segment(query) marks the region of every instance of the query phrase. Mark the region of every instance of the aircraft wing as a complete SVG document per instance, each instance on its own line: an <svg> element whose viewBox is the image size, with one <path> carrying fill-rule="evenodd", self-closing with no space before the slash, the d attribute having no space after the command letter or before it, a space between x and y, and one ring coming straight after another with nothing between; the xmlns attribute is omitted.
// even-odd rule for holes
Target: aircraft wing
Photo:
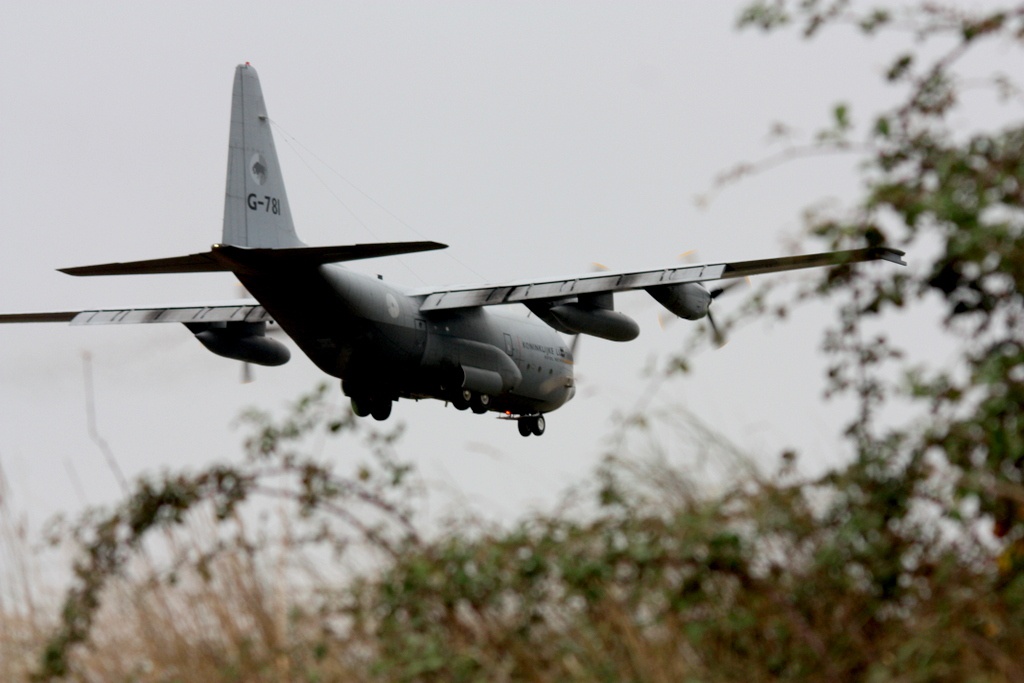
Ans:
<svg viewBox="0 0 1024 683"><path fill-rule="evenodd" d="M901 265L907 265L902 259L904 252L886 247L871 247L863 249L724 263L676 266L654 270L613 273L602 272L567 278L492 285L461 287L427 292L419 310L429 311L569 298L581 295L653 288L661 286L745 277L752 275L815 267L840 265L871 260L885 260Z"/></svg>
<svg viewBox="0 0 1024 683"><path fill-rule="evenodd" d="M92 325L160 323L264 322L272 320L268 313L254 300L241 299L223 303L193 304L159 307L142 307L73 311L0 314L0 323L67 322L73 325Z"/></svg>

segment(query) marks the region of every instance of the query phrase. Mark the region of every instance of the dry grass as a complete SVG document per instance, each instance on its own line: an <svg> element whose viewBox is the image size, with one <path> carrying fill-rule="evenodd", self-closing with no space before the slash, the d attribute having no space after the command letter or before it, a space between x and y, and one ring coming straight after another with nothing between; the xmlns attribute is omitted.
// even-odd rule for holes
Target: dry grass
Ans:
<svg viewBox="0 0 1024 683"><path fill-rule="evenodd" d="M313 606L327 578L305 569L295 556L304 552L284 542L261 541L258 547L240 534L227 541L208 515L200 515L179 532L164 535L133 560L124 573L107 584L86 644L74 647L69 679L85 681L247 681L366 680L364 662L347 663L343 652L327 654L324 637L330 625ZM27 680L38 670L47 642L59 623L60 593L55 586L42 586L29 574L20 574L20 587L4 586L17 598L0 604L0 681ZM5 540L5 554L33 564L54 551L33 550L23 537ZM47 596L44 600L29 598L39 591Z"/></svg>

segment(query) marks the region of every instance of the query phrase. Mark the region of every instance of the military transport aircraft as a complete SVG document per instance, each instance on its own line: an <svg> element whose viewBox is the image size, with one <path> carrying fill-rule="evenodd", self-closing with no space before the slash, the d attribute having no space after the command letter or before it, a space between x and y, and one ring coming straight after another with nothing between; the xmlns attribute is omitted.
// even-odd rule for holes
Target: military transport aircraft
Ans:
<svg viewBox="0 0 1024 683"><path fill-rule="evenodd" d="M222 240L205 252L169 258L61 269L66 274L81 276L227 271L233 273L255 299L209 304L0 315L0 322L69 322L74 325L182 322L208 350L228 358L274 367L290 360L289 348L266 335L268 322L276 322L319 369L339 379L356 415L384 421L398 398L434 398L480 414L493 411L516 421L523 436L545 432L545 415L566 403L574 396L573 352L561 335L585 334L625 342L639 335L638 324L613 308L614 292L643 289L670 312L689 321L704 318L721 287L709 291L702 283L795 269L881 259L903 265L901 251L883 247L740 262L685 265L633 272L601 272L582 276L492 285L406 290L342 267L341 262L446 248L431 241L377 243L319 247L306 245L296 236L258 75L251 65L236 67L232 98L226 192ZM491 307L524 304L533 315L525 317L492 312Z"/></svg>

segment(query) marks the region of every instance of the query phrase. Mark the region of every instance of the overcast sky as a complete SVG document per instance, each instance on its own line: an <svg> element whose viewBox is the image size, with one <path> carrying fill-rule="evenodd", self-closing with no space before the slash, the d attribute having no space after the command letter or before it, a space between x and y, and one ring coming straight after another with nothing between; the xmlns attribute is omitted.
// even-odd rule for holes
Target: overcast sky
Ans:
<svg viewBox="0 0 1024 683"><path fill-rule="evenodd" d="M877 77L895 44L834 32L808 44L793 36L734 31L738 2L249 3L8 2L0 29L0 293L4 312L220 300L236 293L228 274L75 279L54 271L59 267L202 252L220 238L231 86L234 65L249 60L260 73L298 233L310 245L428 238L452 245L447 251L352 265L413 287L584 273L595 260L618 269L668 266L680 252L697 249L701 262L761 258L788 252L804 206L829 198L849 198L858 186L851 159L798 162L726 189L704 210L694 203L719 171L768 152L767 132L779 120L805 133L816 128L839 99L877 106L889 97ZM207 353L181 325L74 329L61 324L0 328L0 459L18 508L34 518L116 499L117 485L86 429L82 353L92 354L98 426L128 475L239 458L242 435L231 423L246 406L277 410L324 377L299 353L283 368L259 368L254 384L240 385L238 364ZM513 424L444 408L440 402L399 402L391 418L408 424L400 452L422 463L430 480L459 490L487 514L508 518L555 500L559 491L586 476L605 452L613 414L633 409L651 389L641 370L685 343L693 324L679 321L663 333L656 324L657 305L643 293L617 297L617 306L641 323L641 337L625 345L586 337L578 355L578 398L549 416L546 436L522 439ZM820 327L828 311L816 306L785 324L747 326L725 348L696 356L693 374L661 389L653 405L681 404L765 463L790 446L800 450L809 468L835 462L844 410L821 401ZM673 458L693 457L685 445L676 444Z"/></svg>

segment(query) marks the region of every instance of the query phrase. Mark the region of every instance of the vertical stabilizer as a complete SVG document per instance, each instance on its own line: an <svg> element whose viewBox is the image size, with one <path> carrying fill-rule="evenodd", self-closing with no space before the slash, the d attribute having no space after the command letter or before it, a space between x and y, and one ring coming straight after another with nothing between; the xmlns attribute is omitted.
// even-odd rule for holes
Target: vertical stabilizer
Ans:
<svg viewBox="0 0 1024 683"><path fill-rule="evenodd" d="M222 244L267 248L282 248L303 246L295 232L262 92L256 70L247 63L236 68L232 99L226 192Z"/></svg>

